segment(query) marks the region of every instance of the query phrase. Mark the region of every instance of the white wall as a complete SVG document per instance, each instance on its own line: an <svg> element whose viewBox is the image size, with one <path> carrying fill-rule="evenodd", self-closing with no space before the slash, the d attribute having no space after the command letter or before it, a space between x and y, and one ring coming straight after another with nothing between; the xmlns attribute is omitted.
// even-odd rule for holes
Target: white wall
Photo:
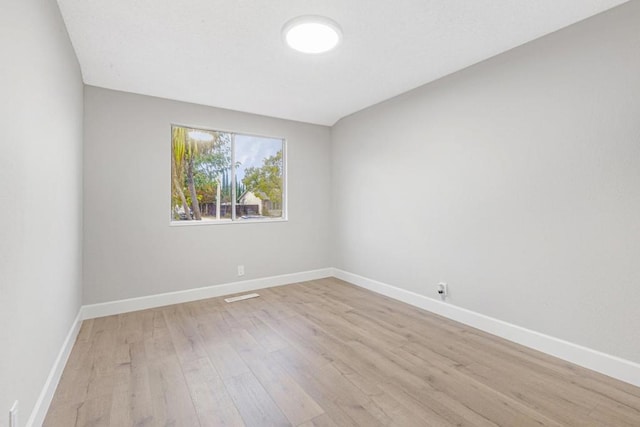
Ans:
<svg viewBox="0 0 640 427"><path fill-rule="evenodd" d="M442 279L450 283L451 303L521 326L640 363L640 346L636 329L640 322L640 49L640 2L632 2L341 120L332 130L333 166L334 263L338 268L436 298L435 284Z"/></svg>
<svg viewBox="0 0 640 427"><path fill-rule="evenodd" d="M20 402L20 424L25 425L81 304L81 229L82 95L83 89L80 70L56 3L52 0L23 0L9 2L0 15L0 52L2 56L0 71L0 117L3 133L0 144L0 426L6 426L9 408L17 398Z"/></svg>
<svg viewBox="0 0 640 427"><path fill-rule="evenodd" d="M187 289L329 267L330 128L91 87L85 87L84 216L84 303L89 304ZM289 222L179 226L169 226L170 186L170 127L172 123L286 138L288 158L288 188ZM239 279L236 268L239 263L245 266L246 275Z"/></svg>

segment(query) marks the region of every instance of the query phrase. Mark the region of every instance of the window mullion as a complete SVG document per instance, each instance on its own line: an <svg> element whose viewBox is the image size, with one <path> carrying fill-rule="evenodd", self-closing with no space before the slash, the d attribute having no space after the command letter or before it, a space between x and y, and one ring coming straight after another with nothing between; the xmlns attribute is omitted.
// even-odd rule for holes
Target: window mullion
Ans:
<svg viewBox="0 0 640 427"><path fill-rule="evenodd" d="M235 133L231 133L231 170L230 174L231 184L231 217L232 221L236 221L236 170L235 166L236 160Z"/></svg>

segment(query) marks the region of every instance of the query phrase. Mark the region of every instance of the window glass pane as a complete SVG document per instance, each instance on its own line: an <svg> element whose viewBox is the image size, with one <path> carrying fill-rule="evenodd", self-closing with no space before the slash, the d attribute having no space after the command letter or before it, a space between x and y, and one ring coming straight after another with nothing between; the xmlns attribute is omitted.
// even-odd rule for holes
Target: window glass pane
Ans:
<svg viewBox="0 0 640 427"><path fill-rule="evenodd" d="M283 206L284 202L283 195L284 191L283 176L284 165L283 154L283 140L281 139L235 134L235 150L237 189L237 216L239 220L245 219L268 218L281 218L284 214Z"/></svg>
<svg viewBox="0 0 640 427"><path fill-rule="evenodd" d="M232 135L228 133L177 126L172 126L171 160L172 183L171 218L175 221L207 221L231 218L231 145Z"/></svg>
<svg viewBox="0 0 640 427"><path fill-rule="evenodd" d="M201 221L217 222L234 220L239 221L269 218L284 218L284 140L276 138L261 137L179 126L173 126L171 144L171 219L176 222ZM235 217L231 214L235 210Z"/></svg>

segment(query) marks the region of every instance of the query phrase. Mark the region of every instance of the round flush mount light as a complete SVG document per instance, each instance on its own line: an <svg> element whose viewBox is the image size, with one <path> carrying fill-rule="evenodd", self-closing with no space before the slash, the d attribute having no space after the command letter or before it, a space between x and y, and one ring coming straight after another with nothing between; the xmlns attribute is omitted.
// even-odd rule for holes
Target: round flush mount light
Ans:
<svg viewBox="0 0 640 427"><path fill-rule="evenodd" d="M283 36L288 46L295 50L305 53L312 54L324 53L333 49L339 44L342 38L342 33L340 28L337 23L326 17L308 15L310 16L301 16L288 21L283 28Z"/></svg>

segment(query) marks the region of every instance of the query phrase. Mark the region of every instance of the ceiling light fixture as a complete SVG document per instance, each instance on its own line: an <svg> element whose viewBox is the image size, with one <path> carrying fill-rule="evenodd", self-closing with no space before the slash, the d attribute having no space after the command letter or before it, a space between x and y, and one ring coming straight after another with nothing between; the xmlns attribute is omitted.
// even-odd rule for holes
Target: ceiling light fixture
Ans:
<svg viewBox="0 0 640 427"><path fill-rule="evenodd" d="M301 16L288 21L283 28L283 36L288 46L300 52L312 54L317 54L329 51L336 47L340 42L342 38L342 33L340 27L332 20L328 18L320 16Z"/></svg>

